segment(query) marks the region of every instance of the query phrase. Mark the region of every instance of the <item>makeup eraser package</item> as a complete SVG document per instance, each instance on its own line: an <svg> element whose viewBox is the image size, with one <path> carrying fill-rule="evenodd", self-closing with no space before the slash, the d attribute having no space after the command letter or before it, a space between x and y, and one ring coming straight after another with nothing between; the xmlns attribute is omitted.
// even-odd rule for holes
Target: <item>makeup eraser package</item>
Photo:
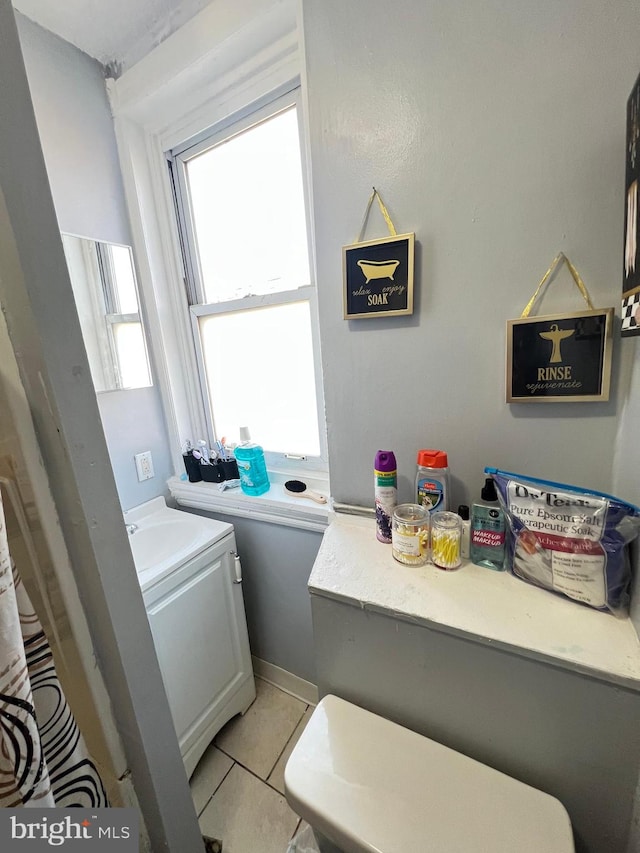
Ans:
<svg viewBox="0 0 640 853"><path fill-rule="evenodd" d="M493 477L508 527L506 566L516 577L594 608L621 616L626 616L629 600L629 585L631 576L628 545L640 532L640 508L606 494L486 467L485 473Z"/></svg>

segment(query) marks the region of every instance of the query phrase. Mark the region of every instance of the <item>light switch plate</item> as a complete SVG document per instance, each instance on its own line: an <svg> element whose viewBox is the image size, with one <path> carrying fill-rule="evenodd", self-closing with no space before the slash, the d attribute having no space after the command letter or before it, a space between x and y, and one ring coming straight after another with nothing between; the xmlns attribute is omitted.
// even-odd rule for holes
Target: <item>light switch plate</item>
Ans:
<svg viewBox="0 0 640 853"><path fill-rule="evenodd" d="M139 483L154 477L154 470L151 451L147 451L136 454L134 457L138 479Z"/></svg>

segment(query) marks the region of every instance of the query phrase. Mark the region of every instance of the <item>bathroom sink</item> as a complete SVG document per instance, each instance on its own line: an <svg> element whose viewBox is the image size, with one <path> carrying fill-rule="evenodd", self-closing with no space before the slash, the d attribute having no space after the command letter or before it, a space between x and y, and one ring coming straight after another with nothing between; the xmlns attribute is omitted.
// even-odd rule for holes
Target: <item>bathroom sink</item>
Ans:
<svg viewBox="0 0 640 853"><path fill-rule="evenodd" d="M199 524L193 522L190 518L180 519L165 519L151 517L148 522L142 525L130 536L130 544L137 570L140 572L164 562L168 559L180 562L201 551L201 541L204 535L205 544L209 541L206 537L206 533Z"/></svg>
<svg viewBox="0 0 640 853"><path fill-rule="evenodd" d="M125 524L132 531L128 537L137 572L142 583L146 584L157 580L169 570L176 568L198 554L232 530L232 525L167 507L163 498L159 497L132 509L124 513Z"/></svg>

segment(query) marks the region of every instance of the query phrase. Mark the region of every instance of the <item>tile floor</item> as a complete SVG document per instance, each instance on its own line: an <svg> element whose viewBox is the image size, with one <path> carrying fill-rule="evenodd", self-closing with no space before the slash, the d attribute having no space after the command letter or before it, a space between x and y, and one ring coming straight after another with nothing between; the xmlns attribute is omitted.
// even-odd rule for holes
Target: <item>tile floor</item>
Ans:
<svg viewBox="0 0 640 853"><path fill-rule="evenodd" d="M298 829L301 820L289 807L284 796L284 766L312 711L313 707L261 679L256 677L257 697L244 716L234 718L225 725L203 756L191 779L191 791L203 834L221 839L223 843L223 853L285 853L289 841Z"/></svg>

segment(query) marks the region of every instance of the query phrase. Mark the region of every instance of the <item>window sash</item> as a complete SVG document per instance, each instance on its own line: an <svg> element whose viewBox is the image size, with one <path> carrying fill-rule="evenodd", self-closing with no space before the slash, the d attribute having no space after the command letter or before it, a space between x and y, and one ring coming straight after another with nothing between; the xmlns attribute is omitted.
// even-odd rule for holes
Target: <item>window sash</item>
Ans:
<svg viewBox="0 0 640 853"><path fill-rule="evenodd" d="M298 115L298 126L307 237L307 250L309 254L309 267L312 286L314 273L311 248L310 209L299 82L294 86L290 85L282 87L277 91L240 111L184 145L174 147L168 159L169 167L177 213L183 257L184 275L189 305L205 304L205 290L200 267L195 225L190 199L187 171L189 161L217 145L242 133L291 107L295 107Z"/></svg>
<svg viewBox="0 0 640 853"><path fill-rule="evenodd" d="M315 415L319 430L320 456L304 456L294 453L282 453L270 451L265 447L265 458L270 469L286 471L300 468L311 471L326 470L326 445L323 428L323 415L321 383L316 335L313 321L316 299L316 292L313 286L308 285L298 289L284 292L248 297L223 303L215 303L190 306L192 335L194 343L198 370L198 376L204 399L204 415L209 436L212 442L222 437L216 434L213 416L213 406L208 404L209 394L203 344L200 332L200 320L204 317L249 311L258 308L304 302L309 304L312 321L312 347L314 358L314 375L316 390L316 404Z"/></svg>

